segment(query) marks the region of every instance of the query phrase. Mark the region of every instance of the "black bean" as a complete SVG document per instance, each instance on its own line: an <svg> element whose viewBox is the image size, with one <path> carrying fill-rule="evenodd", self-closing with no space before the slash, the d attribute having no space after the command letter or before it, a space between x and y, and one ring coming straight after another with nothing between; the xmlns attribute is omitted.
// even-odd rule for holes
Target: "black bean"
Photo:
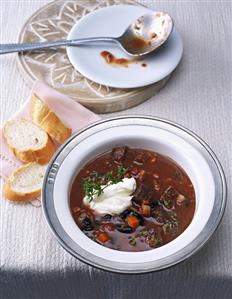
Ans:
<svg viewBox="0 0 232 299"><path fill-rule="evenodd" d="M135 207L139 208L141 205L141 200L134 196L132 199L132 202Z"/></svg>
<svg viewBox="0 0 232 299"><path fill-rule="evenodd" d="M119 232L129 234L133 232L133 229L130 227L118 226L117 229Z"/></svg>
<svg viewBox="0 0 232 299"><path fill-rule="evenodd" d="M87 226L83 228L83 230L88 231L92 231L93 229L93 227L91 226Z"/></svg>
<svg viewBox="0 0 232 299"><path fill-rule="evenodd" d="M82 229L88 231L89 231L93 230L93 226L90 219L87 217L83 219L82 222Z"/></svg>
<svg viewBox="0 0 232 299"><path fill-rule="evenodd" d="M158 205L158 201L153 201L150 205L151 209L154 210Z"/></svg>
<svg viewBox="0 0 232 299"><path fill-rule="evenodd" d="M112 219L112 215L108 214L105 214L103 217L104 220L111 220Z"/></svg>
<svg viewBox="0 0 232 299"><path fill-rule="evenodd" d="M131 210L129 209L124 210L119 216L123 219L125 219L131 214Z"/></svg>
<svg viewBox="0 0 232 299"><path fill-rule="evenodd" d="M85 217L82 222L83 225L87 225L87 226L91 225L91 220L87 217Z"/></svg>

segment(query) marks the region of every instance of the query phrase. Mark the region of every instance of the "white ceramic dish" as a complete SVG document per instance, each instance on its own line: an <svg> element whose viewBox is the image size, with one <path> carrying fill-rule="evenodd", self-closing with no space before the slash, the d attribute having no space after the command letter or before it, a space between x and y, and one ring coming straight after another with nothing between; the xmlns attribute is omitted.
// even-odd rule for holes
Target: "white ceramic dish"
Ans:
<svg viewBox="0 0 232 299"><path fill-rule="evenodd" d="M207 241L216 228L222 216L225 205L226 186L223 172L217 159L205 143L192 133L177 125L167 121L148 117L130 116L102 121L91 126L74 136L60 149L48 168L43 190L43 208L48 222L54 234L65 248L75 256L88 263L97 267L118 272L133 273L147 272L168 267L181 261L195 252ZM196 209L193 220L187 229L173 241L159 248L143 252L125 252L109 249L89 239L78 227L72 218L69 206L69 193L74 178L78 171L91 159L97 155L119 145L124 145L152 150L170 157L183 167L193 183L196 194Z"/></svg>
<svg viewBox="0 0 232 299"><path fill-rule="evenodd" d="M131 56L127 55L119 46L112 44L102 44L100 45L94 44L86 46L72 47L67 47L67 53L70 61L75 68L83 75L89 79L101 84L112 87L121 88L132 88L144 86L157 82L170 74L177 66L181 59L183 51L183 44L179 32L174 28L169 38L163 46L158 50L147 56L139 63L132 63L127 68L123 67L114 67L106 63L100 55L101 51L107 50L119 58L124 58L131 59ZM152 11L147 8L139 6L125 5L116 5L100 9L88 14L75 24L68 36L68 39L102 36L119 36L124 32L128 25L140 16ZM148 67L142 67L141 63L146 63Z"/></svg>

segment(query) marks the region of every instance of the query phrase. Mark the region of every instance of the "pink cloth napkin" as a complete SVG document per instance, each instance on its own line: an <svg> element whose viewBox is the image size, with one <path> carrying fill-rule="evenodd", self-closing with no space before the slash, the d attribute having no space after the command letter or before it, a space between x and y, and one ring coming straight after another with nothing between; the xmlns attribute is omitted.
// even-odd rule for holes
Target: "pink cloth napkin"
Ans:
<svg viewBox="0 0 232 299"><path fill-rule="evenodd" d="M31 92L37 94L41 100L43 100L50 109L55 112L58 116L66 125L72 129L72 134L74 134L83 127L100 119L100 117L68 97L62 94L50 87L41 82L35 82ZM0 150L0 159L1 163L0 174L3 179L8 179L7 178L13 170L22 164L13 154L9 148L3 135L2 127L1 129L0 136L1 147ZM22 117L26 119L30 119L29 112L30 108L31 94L29 98L17 113L13 115L10 119L16 119Z"/></svg>

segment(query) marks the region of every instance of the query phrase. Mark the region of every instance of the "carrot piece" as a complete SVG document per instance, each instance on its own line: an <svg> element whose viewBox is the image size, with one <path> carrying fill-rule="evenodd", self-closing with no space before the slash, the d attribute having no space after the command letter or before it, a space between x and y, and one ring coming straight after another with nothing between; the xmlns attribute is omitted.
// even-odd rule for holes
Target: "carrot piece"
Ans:
<svg viewBox="0 0 232 299"><path fill-rule="evenodd" d="M131 215L127 217L127 222L130 227L134 229L138 227L139 226L139 222L138 218L134 215Z"/></svg>
<svg viewBox="0 0 232 299"><path fill-rule="evenodd" d="M106 233L103 232L98 235L98 240L103 243L104 243L109 240L109 239Z"/></svg>

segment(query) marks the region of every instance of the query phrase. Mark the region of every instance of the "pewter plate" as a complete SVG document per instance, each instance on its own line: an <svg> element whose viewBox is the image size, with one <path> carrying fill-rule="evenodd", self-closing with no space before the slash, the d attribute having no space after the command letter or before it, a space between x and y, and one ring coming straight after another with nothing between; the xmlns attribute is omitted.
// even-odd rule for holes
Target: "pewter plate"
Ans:
<svg viewBox="0 0 232 299"><path fill-rule="evenodd" d="M189 130L177 124L167 120L148 116L124 116L105 120L92 124L70 138L57 152L50 163L47 170L45 177L42 194L42 204L44 215L53 234L60 244L72 255L82 261L97 268L114 272L134 274L139 273L143 273L160 270L174 265L188 258L202 248L212 235L219 224L223 215L226 203L226 183L224 174L220 163L215 155L208 145L200 138L195 134ZM54 195L54 183L64 160L75 147L80 143L97 132L106 130L113 127L122 126L133 126L136 128L137 125L144 126L144 130L149 127L159 128L176 135L184 140L198 151L204 158L207 163L212 174L215 186L215 196L213 208L209 218L206 224L197 237L189 244L174 254L162 259L149 262L128 264L107 260L96 255L90 253L78 244L72 240L62 226L57 216L54 204L53 193Z"/></svg>

